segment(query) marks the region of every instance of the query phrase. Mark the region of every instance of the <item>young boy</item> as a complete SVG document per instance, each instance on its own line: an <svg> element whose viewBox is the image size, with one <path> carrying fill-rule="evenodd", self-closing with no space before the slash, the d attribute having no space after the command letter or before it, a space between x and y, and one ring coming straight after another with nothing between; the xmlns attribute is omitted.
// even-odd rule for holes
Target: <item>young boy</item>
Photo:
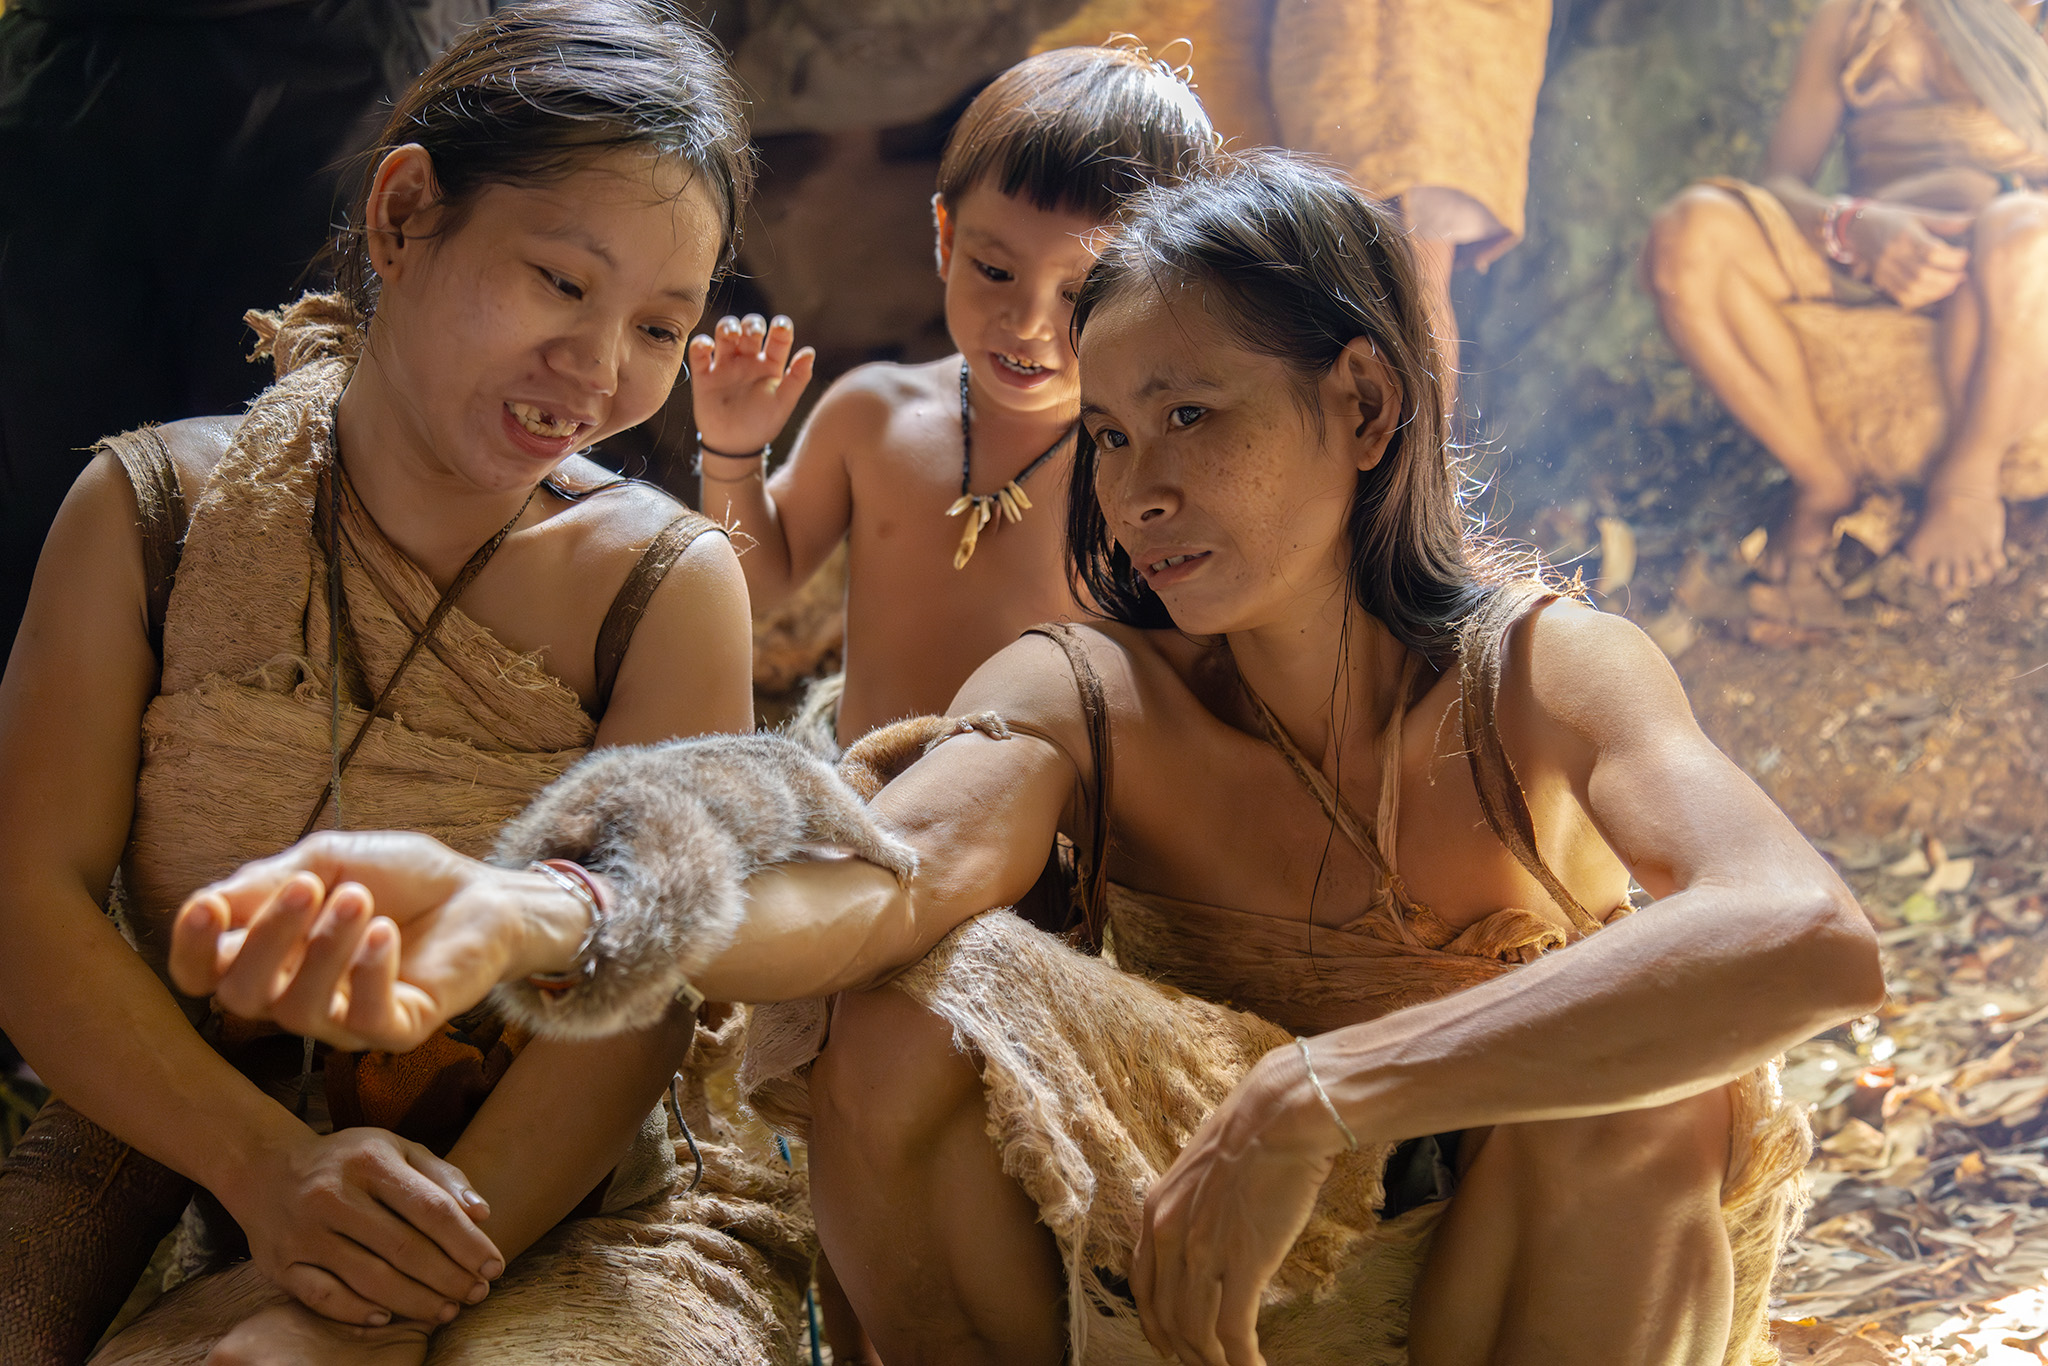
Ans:
<svg viewBox="0 0 2048 1366"><path fill-rule="evenodd" d="M1135 48L1067 48L1031 57L1000 76L965 111L943 154L934 206L947 327L959 353L925 365L870 364L841 377L818 403L786 464L766 480L767 443L782 428L812 373L813 352L795 353L789 319L726 318L690 346L705 512L733 523L758 543L741 557L756 615L772 610L813 574L843 536L850 536L844 691L836 722L841 744L901 717L944 711L973 670L1032 624L1074 615L1062 544L1079 399L1075 357L1069 340L1070 294L1094 262L1092 238L1125 195L1150 180L1180 174L1213 143L1209 122L1187 86Z"/></svg>

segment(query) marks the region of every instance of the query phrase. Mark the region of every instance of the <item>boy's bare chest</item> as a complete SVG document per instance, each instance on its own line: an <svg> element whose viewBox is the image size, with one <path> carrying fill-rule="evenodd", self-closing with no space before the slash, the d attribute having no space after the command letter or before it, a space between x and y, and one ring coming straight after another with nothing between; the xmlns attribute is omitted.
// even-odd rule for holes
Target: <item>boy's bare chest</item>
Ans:
<svg viewBox="0 0 2048 1366"><path fill-rule="evenodd" d="M1071 452L1065 449L1013 483L1034 455L996 452L975 461L964 482L968 493L984 500L963 505L963 467L957 432L936 434L926 431L918 440L871 452L851 473L853 501L850 529L853 556L879 574L941 572L960 585L1030 582L1060 572Z"/></svg>

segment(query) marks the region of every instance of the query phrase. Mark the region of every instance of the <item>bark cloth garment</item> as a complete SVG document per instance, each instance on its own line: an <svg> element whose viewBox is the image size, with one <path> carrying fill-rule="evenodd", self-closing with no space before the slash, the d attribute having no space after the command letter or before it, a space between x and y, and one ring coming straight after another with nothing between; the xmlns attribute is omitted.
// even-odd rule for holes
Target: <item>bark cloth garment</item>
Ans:
<svg viewBox="0 0 2048 1366"><path fill-rule="evenodd" d="M1569 935L1548 919L1510 907L1456 932L1411 897L1389 859L1395 844L1399 782L1389 779L1376 820L1360 820L1269 718L1269 736L1345 835L1383 871L1379 890L1354 921L1335 928L1174 899L1107 882L1101 850L1108 839L1113 748L1100 685L1071 627L1038 628L1068 650L1091 731L1093 840L1083 897L1107 930L1103 956L1093 958L999 910L962 925L889 985L950 1022L956 1043L979 1061L988 1098L989 1134L1056 1239L1069 1277L1073 1360L1090 1364L1155 1362L1123 1293L1146 1190L1254 1062L1294 1038L1364 1021L1492 979L1601 927L1536 855L1531 817L1492 721L1507 630L1544 594L1508 590L1466 628L1460 712L1474 779L1490 824L1574 922ZM1404 1364L1408 1299L1446 1202L1428 1203L1382 1223L1384 1168L1394 1144L1340 1156L1303 1233L1279 1272L1259 1321L1261 1351L1274 1366ZM1734 1130L1723 1212L1735 1257L1735 1315L1726 1366L1760 1366L1780 1359L1768 1336L1767 1294L1782 1242L1798 1225L1811 1138L1802 1111L1782 1101L1774 1063L1734 1083ZM802 1132L809 1112L804 1076L826 1033L823 1002L757 1008L740 1084L770 1122ZM1402 717L1397 709L1385 752L1398 763Z"/></svg>
<svg viewBox="0 0 2048 1366"><path fill-rule="evenodd" d="M161 690L145 712L136 811L114 898L126 933L161 976L169 916L192 889L294 842L329 778L331 760L327 562L317 537L323 469L333 457L332 413L361 345L355 317L338 298L309 296L277 315L250 315L280 378L250 409L204 489L182 497L161 440L148 430L106 442L128 470L141 509L153 624L161 611ZM435 1341L431 1361L554 1361L572 1338L578 1361L667 1361L688 1344L719 1344L720 1359L783 1359L796 1353L797 1299L809 1265L801 1189L780 1161L738 1144L739 1130L700 1112L708 1175L696 1193L682 1197L667 1127L657 1110L615 1175L568 1220ZM454 608L400 678L345 773L342 815L350 828L420 829L471 855L486 855L501 825L591 746L597 723L536 657L514 652ZM53 1100L0 1172L0 1354L11 1365L81 1361L193 1194L194 1186ZM324 1095L335 1124L388 1127L445 1153L524 1044L523 1036L482 1011L461 1018L412 1054L326 1054ZM345 494L339 520L345 595L342 734L353 735L440 596ZM218 1317L258 1280L245 1268L185 1284L109 1347L110 1360L196 1361L231 1319ZM181 998L188 1015L228 1058L287 1105L300 1101L301 1042ZM658 580L709 522L684 512L648 546L599 633L598 677L605 698L637 619ZM700 1107L705 1073L738 1047L701 1029L689 1069ZM596 495L610 483L560 490L570 497Z"/></svg>
<svg viewBox="0 0 2048 1366"><path fill-rule="evenodd" d="M1219 132L1234 146L1281 146L1325 157L1381 198L1404 198L1409 221L1425 234L1465 244L1473 264L1483 269L1522 238L1536 99L1543 78L1550 26L1550 0L1087 0L1076 16L1037 39L1036 50L1103 43L1115 34L1135 34L1156 57L1191 64L1195 89Z"/></svg>
<svg viewBox="0 0 2048 1366"><path fill-rule="evenodd" d="M1808 360L1816 403L1838 455L1857 478L1882 487L1918 485L1944 442L1950 421L1947 392L1940 375L1936 320L1930 312L1908 312L1834 264L1803 235L1780 200L1767 189L1729 177L1704 181L1735 196L1752 212L1795 293L1786 310ZM1860 0L1848 25L1841 85L1849 194L1882 199L1888 186L1929 171L1965 166L2024 182L2038 193L2048 186L2048 156L1993 114L1952 64L1915 0ZM2001 470L2001 492L2009 501L2048 497L2048 420L2024 435L2007 454Z"/></svg>

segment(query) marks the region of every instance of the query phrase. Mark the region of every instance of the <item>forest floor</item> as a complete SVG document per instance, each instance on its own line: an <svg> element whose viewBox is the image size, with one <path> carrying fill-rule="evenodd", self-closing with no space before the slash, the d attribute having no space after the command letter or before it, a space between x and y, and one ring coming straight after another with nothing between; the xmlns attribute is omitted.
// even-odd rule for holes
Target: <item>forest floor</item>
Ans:
<svg viewBox="0 0 2048 1366"><path fill-rule="evenodd" d="M1891 997L1882 1011L1790 1050L1783 1079L1790 1098L1809 1107L1819 1148L1810 1172L1814 1205L1782 1271L1772 1309L1788 1363L2041 1363L2048 1354L2048 869L2048 505L2014 508L2006 572L1962 603L1944 603L1913 576L1891 546L1909 511L1887 502L1865 505L1826 568L1844 603L1837 628L1813 631L1787 622L1782 599L1751 572L1787 491L1767 463L1732 452L1673 485L1669 466L1572 504L1548 504L1523 532L1604 590L1595 599L1638 620L1673 658L1704 728L1786 811L1842 872L1879 930Z"/></svg>

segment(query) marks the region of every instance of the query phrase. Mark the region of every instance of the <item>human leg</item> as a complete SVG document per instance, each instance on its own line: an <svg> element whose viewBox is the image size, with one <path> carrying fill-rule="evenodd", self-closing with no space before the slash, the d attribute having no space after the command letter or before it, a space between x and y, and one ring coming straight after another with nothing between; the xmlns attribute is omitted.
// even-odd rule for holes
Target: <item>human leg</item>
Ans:
<svg viewBox="0 0 2048 1366"><path fill-rule="evenodd" d="M1945 308L1940 327L1944 367L1951 394L1951 430L1943 451L1929 472L1924 513L1906 548L1907 557L1941 590L1960 593L1985 583L2005 565L2003 546L2005 510L2000 491L2000 467L2011 447L2048 414L2048 396L2042 393L2038 378L2048 364L2048 329L2041 321L2048 306L2048 197L2017 193L2000 197L1977 216L1968 281Z"/></svg>
<svg viewBox="0 0 2048 1366"><path fill-rule="evenodd" d="M1725 1088L1671 1105L1597 1117L1504 1126L1486 1136L1442 1222L1416 1294L1410 1320L1410 1354L1415 1366L1477 1366L1482 1363L1648 1366L1653 1363L1717 1366L1724 1359L1733 1311L1733 1265L1721 1201L1730 1148L1730 1103Z"/></svg>
<svg viewBox="0 0 2048 1366"><path fill-rule="evenodd" d="M163 1237L175 1226L194 1190L192 1182L131 1148L57 1099L45 1105L0 1169L0 1360L15 1366L62 1366L82 1360L119 1310Z"/></svg>
<svg viewBox="0 0 2048 1366"><path fill-rule="evenodd" d="M1783 464L1797 489L1794 511L1773 564L1780 573L1796 573L1809 566L1829 545L1833 523L1854 502L1855 482L1832 447L1820 416L1804 351L1783 310L1795 298L1795 288L1752 212L1731 193L1712 186L1693 186L1663 208L1653 221L1645 257L1646 272L1666 331L1682 356L1735 417Z"/></svg>
<svg viewBox="0 0 2048 1366"><path fill-rule="evenodd" d="M843 997L833 1017L831 1035L810 1076L813 1121L810 1163L813 1199L821 1245L884 1361L896 1366L924 1363L1057 1363L1064 1352L1063 1279L1059 1254L1033 1203L1003 1170L988 1130L987 1104L977 1066L954 1046L949 1025L901 993L886 989Z"/></svg>

